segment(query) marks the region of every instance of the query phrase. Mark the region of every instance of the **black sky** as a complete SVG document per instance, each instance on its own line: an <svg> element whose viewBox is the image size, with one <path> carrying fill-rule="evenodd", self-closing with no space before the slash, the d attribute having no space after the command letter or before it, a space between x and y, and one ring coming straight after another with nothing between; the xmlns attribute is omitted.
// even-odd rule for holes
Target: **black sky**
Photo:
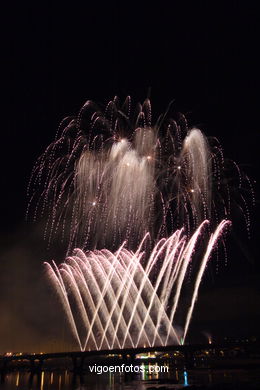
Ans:
<svg viewBox="0 0 260 390"><path fill-rule="evenodd" d="M259 66L258 61L259 33L259 19L256 2L232 1L224 2L194 1L130 2L113 1L87 2L13 2L5 6L2 39L2 96L4 100L1 125L2 185L1 189L0 312L0 351L9 348L39 348L39 334L50 340L55 327L55 314L46 303L46 293L41 264L49 255L43 242L40 229L24 224L26 206L26 186L34 161L52 140L59 122L65 116L76 113L87 98L103 104L117 93L123 100L129 93L136 102L144 100L150 87L154 118L165 110L170 100L174 99L176 110L187 114L190 124L200 126L208 136L217 136L224 148L225 155L235 160L254 181L258 179L259 127ZM209 272L194 319L194 331L222 329L220 333L253 334L259 327L259 317L256 312L259 305L259 274L257 224L258 207L253 210L252 239L248 240L245 229L240 226L227 242L229 255L227 267L222 266L218 275L213 270ZM18 326L23 330L23 343L15 331ZM235 315L230 314L231 305Z"/></svg>

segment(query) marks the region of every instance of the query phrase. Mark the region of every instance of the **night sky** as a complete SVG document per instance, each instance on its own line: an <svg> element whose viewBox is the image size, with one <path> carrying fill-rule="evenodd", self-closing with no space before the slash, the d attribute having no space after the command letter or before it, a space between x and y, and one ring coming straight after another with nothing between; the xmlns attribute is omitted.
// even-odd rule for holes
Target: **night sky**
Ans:
<svg viewBox="0 0 260 390"><path fill-rule="evenodd" d="M5 6L1 49L3 70L1 84L1 94L3 98L1 121L1 170L0 301L0 351L42 351L70 348L71 342L63 315L45 278L42 263L62 253L63 249L58 241L49 252L43 238L43 226L25 223L26 203L26 188L34 162L53 139L60 120L66 116L76 114L86 100L91 99L103 105L116 94L122 99L131 94L134 102L143 101L150 90L154 119L165 110L170 100L174 99L174 109L185 113L190 125L199 127L209 136L216 136L224 147L225 156L235 160L254 182L258 179L259 132L259 67L257 63L259 39L257 2L233 1L224 2L190 1L133 2L113 1L56 3L13 2ZM260 325L259 306L259 268L257 225L259 215L257 183L255 183L257 206L251 209L252 224L250 240L242 221L235 215L233 230L227 237L228 259L226 266L222 255L219 259L219 272L216 274L216 260L213 260L205 276L195 311L189 337L190 341L205 341L204 332L211 333L217 340L226 337L250 337L259 334Z"/></svg>

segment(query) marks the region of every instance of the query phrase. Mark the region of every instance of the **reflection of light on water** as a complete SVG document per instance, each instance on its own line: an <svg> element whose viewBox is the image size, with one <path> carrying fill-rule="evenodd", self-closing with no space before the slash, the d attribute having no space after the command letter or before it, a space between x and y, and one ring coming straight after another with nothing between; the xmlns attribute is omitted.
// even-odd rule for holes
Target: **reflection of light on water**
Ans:
<svg viewBox="0 0 260 390"><path fill-rule="evenodd" d="M145 369L142 369L141 372L141 379L144 380L145 378ZM143 364L142 362L141 367L144 367L145 368L144 362Z"/></svg>
<svg viewBox="0 0 260 390"><path fill-rule="evenodd" d="M44 371L42 371L41 376L41 380L40 389L43 390L44 382Z"/></svg>
<svg viewBox="0 0 260 390"><path fill-rule="evenodd" d="M144 365L144 369L145 368L143 373L142 374L142 379L144 380L148 380L150 375L149 372L149 365L151 364L147 365L148 364Z"/></svg>
<svg viewBox="0 0 260 390"><path fill-rule="evenodd" d="M69 380L68 375L67 369L65 372L65 377L64 382L65 380L65 385L69 384L68 383L68 378Z"/></svg>
<svg viewBox="0 0 260 390"><path fill-rule="evenodd" d="M152 365L149 361L147 372L147 376L150 377L152 376L151 371L151 367Z"/></svg>
<svg viewBox="0 0 260 390"><path fill-rule="evenodd" d="M155 370L154 376L157 380L159 377L159 371L157 367L158 367L158 363L156 361L155 366L156 367Z"/></svg>
<svg viewBox="0 0 260 390"><path fill-rule="evenodd" d="M59 390L72 389L73 385L75 390L109 390L138 389L153 388L153 382L148 382L154 379L156 381L155 373L149 373L148 368L148 363L137 365L142 368L137 375L125 377L124 373L110 373L110 376L106 375L95 376L94 378L84 374L84 378L86 381L86 385L79 384L79 377L76 378L76 382L72 385L73 381L73 373L69 371L57 371L51 372L47 371L33 374L29 372L20 371L8 373L4 378L5 383L0 385L0 389L17 390L25 390L29 389L40 390ZM247 374L244 369L232 370L195 370L191 372L184 370L179 370L175 367L171 366L169 384L176 379L178 384L168 388L179 388L186 389L194 382L201 386L227 384L235 386L238 381L242 383L245 381L250 381L250 385L260 383L260 374L253 371ZM159 378L167 378L167 373L159 372ZM246 384L243 390L248 390ZM155 363L149 367L156 367ZM159 390L164 387L162 386L157 388ZM158 365L160 368L160 361Z"/></svg>
<svg viewBox="0 0 260 390"><path fill-rule="evenodd" d="M109 389L113 390L115 387L115 378L114 373L109 372Z"/></svg>
<svg viewBox="0 0 260 390"><path fill-rule="evenodd" d="M17 374L16 383L16 387L20 386L19 385L19 381L20 377L19 371Z"/></svg>
<svg viewBox="0 0 260 390"><path fill-rule="evenodd" d="M184 371L184 386L188 386L189 385L188 382L188 376L187 371Z"/></svg>
<svg viewBox="0 0 260 390"><path fill-rule="evenodd" d="M167 376L169 379L171 375L170 372L170 368L169 364L164 363L164 366L168 368L167 371Z"/></svg>

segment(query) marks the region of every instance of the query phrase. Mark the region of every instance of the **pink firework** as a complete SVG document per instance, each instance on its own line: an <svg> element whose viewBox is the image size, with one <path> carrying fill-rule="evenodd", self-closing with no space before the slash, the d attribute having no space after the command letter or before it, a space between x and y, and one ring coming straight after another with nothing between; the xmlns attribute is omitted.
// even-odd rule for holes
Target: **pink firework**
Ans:
<svg viewBox="0 0 260 390"><path fill-rule="evenodd" d="M60 237L68 243L68 258L60 265L45 263L51 281L64 308L72 334L81 350L165 345L183 343L187 334L202 278L214 249L223 239L223 233L230 224L232 204L243 204L242 210L248 229L250 221L245 191L249 190L253 199L252 184L234 162L224 160L222 148L216 139L209 139L197 128L188 128L185 116L178 114L176 119L169 118L169 110L153 124L150 103L148 99L133 112L129 96L121 106L115 97L102 112L92 101L86 101L76 118L67 118L62 121L55 138L35 164L28 189L31 194L28 209L34 209L34 220L47 214L45 234L50 243L55 236ZM239 190L232 201L234 186L225 175L230 166L235 169ZM190 297L182 301L185 279L189 275ZM182 313L181 323L177 312L180 308Z"/></svg>

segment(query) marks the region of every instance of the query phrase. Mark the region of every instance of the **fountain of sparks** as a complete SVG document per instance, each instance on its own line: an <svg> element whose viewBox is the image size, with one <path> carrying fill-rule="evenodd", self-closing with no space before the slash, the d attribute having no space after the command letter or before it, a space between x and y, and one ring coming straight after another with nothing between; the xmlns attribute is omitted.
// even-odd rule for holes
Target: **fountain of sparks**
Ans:
<svg viewBox="0 0 260 390"><path fill-rule="evenodd" d="M228 182L221 184L225 165L221 147L215 139L213 147L198 128L188 129L183 115L177 122L162 115L152 127L150 100L137 107L135 116L131 116L130 97L121 107L116 98L108 104L103 114L90 100L85 104L76 119L66 118L58 130L55 140L38 160L33 170L29 188L32 192L28 209L34 207L34 219L47 212L48 218L45 233L50 243L60 231L64 240L68 239L68 258L60 265L45 263L50 279L60 298L73 335L81 349L101 349L178 344L186 337L202 277L214 247L222 240L223 233L229 224L231 188ZM185 277L189 272L193 291L189 303L184 309L181 300ZM181 333L176 323L176 312L180 305L185 313ZM246 225L250 223L246 213ZM240 183L243 175L239 172Z"/></svg>
<svg viewBox="0 0 260 390"><path fill-rule="evenodd" d="M145 266L141 263L144 253L142 249L143 241L136 252L129 251L123 245L114 254L107 250L99 250L86 253L78 249L60 265L46 263L49 276L59 295L67 316L73 336L82 350L89 349L93 350L148 346L160 346L177 344L181 342L179 331L173 325L182 290L184 279L199 237L208 221L204 221L198 228L188 241L182 230L178 230L167 239L161 239L155 246ZM222 221L210 238L196 275L191 301L186 315L182 340L185 340L199 287L204 271L210 255L219 238L229 223L228 221Z"/></svg>

